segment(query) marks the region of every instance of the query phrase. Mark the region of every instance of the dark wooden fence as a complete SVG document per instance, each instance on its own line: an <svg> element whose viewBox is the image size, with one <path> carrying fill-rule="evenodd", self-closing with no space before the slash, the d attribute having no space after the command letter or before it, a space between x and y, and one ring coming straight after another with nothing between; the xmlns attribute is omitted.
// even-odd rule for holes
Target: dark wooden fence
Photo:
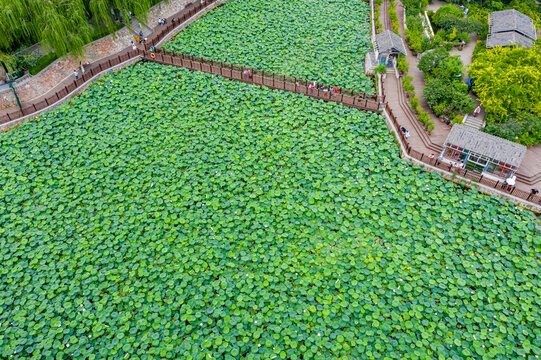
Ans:
<svg viewBox="0 0 541 360"><path fill-rule="evenodd" d="M478 183L501 191L535 204L541 204L541 196L537 195L518 189L514 186L510 186L502 181L493 180L483 176L483 175L467 169L457 168L450 164L438 160L439 154L432 154L428 155L412 149L405 137L404 133L400 130L400 125L387 102L384 107L397 131L396 134L406 150L407 154L411 157L419 161L445 171L453 173L460 176L474 181Z"/></svg>
<svg viewBox="0 0 541 360"><path fill-rule="evenodd" d="M383 98L375 95L365 93L313 82L285 75L243 67L231 64L186 54L174 52L158 48L154 54L146 50L143 51L143 59L169 65L184 67L191 70L200 71L221 76L226 78L253 84L265 86L274 89L289 91L328 101L332 101L356 108L375 112L379 112L382 105Z"/></svg>

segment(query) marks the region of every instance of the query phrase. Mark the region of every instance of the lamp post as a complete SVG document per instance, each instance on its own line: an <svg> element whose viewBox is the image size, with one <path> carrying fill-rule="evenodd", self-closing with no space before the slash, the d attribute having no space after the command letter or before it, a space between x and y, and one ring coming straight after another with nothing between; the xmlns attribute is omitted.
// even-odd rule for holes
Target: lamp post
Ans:
<svg viewBox="0 0 541 360"><path fill-rule="evenodd" d="M0 62L6 73L6 76L7 82L9 86L12 90L16 99L18 105L20 110L22 110L22 106L20 102L20 100L17 94L15 89L12 84L14 80L13 80L7 67L4 61L0 61Z"/></svg>
<svg viewBox="0 0 541 360"><path fill-rule="evenodd" d="M10 75L8 74L5 75L8 77L8 84L9 86L12 90L17 102L19 109L22 110L22 106L20 102L20 100L18 96L14 87L13 86L13 81L15 80L12 80Z"/></svg>

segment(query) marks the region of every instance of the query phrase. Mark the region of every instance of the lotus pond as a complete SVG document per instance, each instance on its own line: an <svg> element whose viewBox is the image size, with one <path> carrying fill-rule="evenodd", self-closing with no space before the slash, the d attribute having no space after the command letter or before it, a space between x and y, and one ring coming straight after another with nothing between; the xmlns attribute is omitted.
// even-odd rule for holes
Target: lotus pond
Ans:
<svg viewBox="0 0 541 360"><path fill-rule="evenodd" d="M167 49L248 67L292 76L303 79L370 93L374 93L374 82L364 75L364 58L370 47L370 8L368 3L360 0L229 0L222 6L208 13L182 31L172 40L163 47Z"/></svg>
<svg viewBox="0 0 541 360"><path fill-rule="evenodd" d="M426 359L537 358L541 334L539 262L540 242L533 214L496 198L463 189L402 161L381 116L291 93L275 91L200 73L149 63L141 63L104 77L75 100L0 137L0 358L150 359L162 357L180 359Z"/></svg>

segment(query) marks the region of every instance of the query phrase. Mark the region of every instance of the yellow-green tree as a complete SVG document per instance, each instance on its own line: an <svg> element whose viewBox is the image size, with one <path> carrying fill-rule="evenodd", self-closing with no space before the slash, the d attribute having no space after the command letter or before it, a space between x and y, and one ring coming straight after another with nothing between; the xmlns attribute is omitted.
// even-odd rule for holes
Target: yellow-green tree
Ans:
<svg viewBox="0 0 541 360"><path fill-rule="evenodd" d="M500 47L480 53L471 65L469 71L470 76L475 79L475 90L486 111L490 112L496 121L502 121L521 112L530 112L537 116L541 116L541 52L535 48Z"/></svg>

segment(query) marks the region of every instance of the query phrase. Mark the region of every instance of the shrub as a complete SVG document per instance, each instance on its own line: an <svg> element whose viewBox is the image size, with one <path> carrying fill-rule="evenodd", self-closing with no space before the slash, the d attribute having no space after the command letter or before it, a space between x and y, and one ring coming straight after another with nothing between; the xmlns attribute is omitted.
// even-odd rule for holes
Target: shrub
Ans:
<svg viewBox="0 0 541 360"><path fill-rule="evenodd" d="M31 75L35 75L38 73L50 64L57 59L56 53L52 52L51 52L39 58L37 62L33 67L29 68L29 71Z"/></svg>
<svg viewBox="0 0 541 360"><path fill-rule="evenodd" d="M411 84L412 80L413 82L413 77L409 75L405 75L402 80L404 87L407 85Z"/></svg>
<svg viewBox="0 0 541 360"><path fill-rule="evenodd" d="M467 85L460 82L452 82L446 79L432 78L427 80L426 86L423 90L423 97L426 99L429 106L434 109L437 105L446 104L447 106L447 111L452 112L470 113L475 107L475 102L467 95ZM439 108L439 112L444 112L443 108Z"/></svg>
<svg viewBox="0 0 541 360"><path fill-rule="evenodd" d="M463 122L464 116L460 114L458 114L451 120L453 124L462 124Z"/></svg>
<svg viewBox="0 0 541 360"><path fill-rule="evenodd" d="M417 110L415 109L419 106L420 102L419 98L415 96L415 97L410 98L409 102L412 108L412 109Z"/></svg>
<svg viewBox="0 0 541 360"><path fill-rule="evenodd" d="M375 74L379 74L382 75L386 73L387 71L387 67L386 69L385 65L381 64L382 65L379 65L373 69Z"/></svg>
<svg viewBox="0 0 541 360"><path fill-rule="evenodd" d="M409 68L409 62L407 61L406 60L404 56L400 56L398 60L397 65L398 70L402 72L407 72Z"/></svg>
<svg viewBox="0 0 541 360"><path fill-rule="evenodd" d="M434 129L434 124L429 115L427 112L424 112L420 111L418 117L419 120L427 129L432 130Z"/></svg>

